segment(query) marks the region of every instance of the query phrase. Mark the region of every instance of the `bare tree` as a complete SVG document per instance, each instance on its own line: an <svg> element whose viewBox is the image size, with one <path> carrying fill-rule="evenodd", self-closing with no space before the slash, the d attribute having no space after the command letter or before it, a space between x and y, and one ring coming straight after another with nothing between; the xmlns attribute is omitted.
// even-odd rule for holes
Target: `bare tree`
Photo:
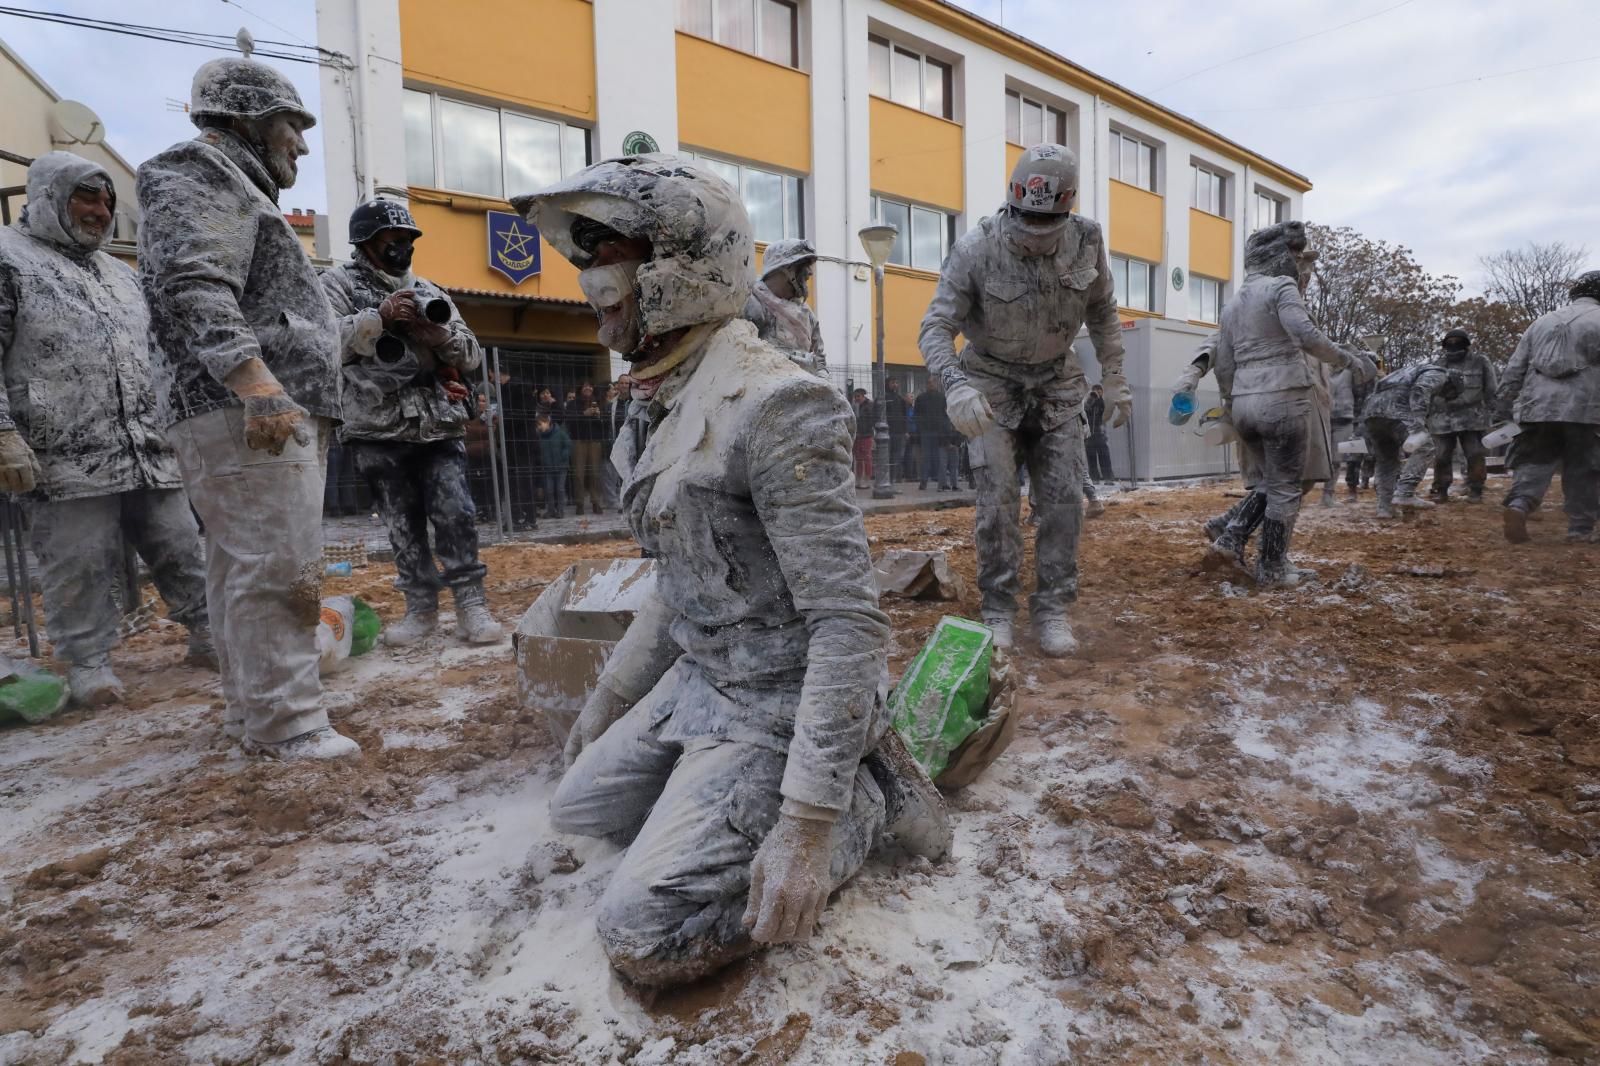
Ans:
<svg viewBox="0 0 1600 1066"><path fill-rule="evenodd" d="M1307 226L1318 255L1307 295L1308 308L1319 326L1331 339L1341 342L1377 338L1377 352L1391 370L1432 356L1460 289L1454 277L1432 275L1415 260L1410 249L1367 237L1350 227Z"/></svg>
<svg viewBox="0 0 1600 1066"><path fill-rule="evenodd" d="M1502 365L1509 359L1531 320L1522 309L1503 301L1482 297L1473 297L1457 302L1446 317L1447 328L1463 328L1470 334L1473 350Z"/></svg>
<svg viewBox="0 0 1600 1066"><path fill-rule="evenodd" d="M1580 272L1588 255L1587 248L1557 241L1546 244L1531 242L1524 248L1512 249L1481 257L1479 262L1486 276L1485 294L1492 299L1511 305L1529 322L1566 304L1570 285Z"/></svg>

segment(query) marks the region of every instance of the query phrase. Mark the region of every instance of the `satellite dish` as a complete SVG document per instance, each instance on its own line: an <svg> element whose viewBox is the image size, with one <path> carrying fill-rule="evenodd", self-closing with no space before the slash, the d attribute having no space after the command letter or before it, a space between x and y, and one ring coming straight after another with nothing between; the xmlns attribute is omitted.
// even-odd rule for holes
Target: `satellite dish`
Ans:
<svg viewBox="0 0 1600 1066"><path fill-rule="evenodd" d="M97 145L103 143L105 136L105 128L98 115L84 104L70 100L62 100L50 106L47 115L48 126L51 140L54 145Z"/></svg>

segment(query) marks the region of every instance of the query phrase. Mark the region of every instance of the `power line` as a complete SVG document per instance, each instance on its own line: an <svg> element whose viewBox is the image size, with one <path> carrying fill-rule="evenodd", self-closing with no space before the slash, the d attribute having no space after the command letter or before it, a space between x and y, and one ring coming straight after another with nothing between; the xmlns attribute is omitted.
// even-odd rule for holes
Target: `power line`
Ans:
<svg viewBox="0 0 1600 1066"><path fill-rule="evenodd" d="M246 7L237 0L222 0L223 3L233 6L250 16L271 27L296 38L305 45L323 51L320 47L302 37L294 31L272 21Z"/></svg>
<svg viewBox="0 0 1600 1066"><path fill-rule="evenodd" d="M62 13L4 6L0 6L0 14L26 19L170 43L232 52L238 48L233 37L199 32L108 21ZM267 49L257 49L256 55L293 62L338 65L336 54L310 45L320 54L315 57ZM261 43L295 49L308 47L291 42L270 41Z"/></svg>
<svg viewBox="0 0 1600 1066"><path fill-rule="evenodd" d="M1189 73L1158 87L1155 91L1160 92L1189 79L1245 59L1333 32L1381 16L1408 5L1415 0L1401 0L1401 2L1373 13L1343 23L1235 56L1212 65Z"/></svg>
<svg viewBox="0 0 1600 1066"><path fill-rule="evenodd" d="M1230 114L1256 112L1301 110L1381 100L1444 88L1586 63L1600 60L1600 55L1589 56L1480 75L1449 81L1370 95L1304 103L1242 108L1192 108L1197 114Z"/></svg>

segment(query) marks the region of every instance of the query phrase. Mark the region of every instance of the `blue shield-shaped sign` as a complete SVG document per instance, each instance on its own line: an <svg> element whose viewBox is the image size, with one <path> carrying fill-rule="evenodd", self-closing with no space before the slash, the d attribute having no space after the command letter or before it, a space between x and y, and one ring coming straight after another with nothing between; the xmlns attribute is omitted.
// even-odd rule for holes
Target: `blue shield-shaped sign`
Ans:
<svg viewBox="0 0 1600 1066"><path fill-rule="evenodd" d="M515 213L490 210L487 214L488 265L516 285L541 272L541 254L539 233L536 227Z"/></svg>

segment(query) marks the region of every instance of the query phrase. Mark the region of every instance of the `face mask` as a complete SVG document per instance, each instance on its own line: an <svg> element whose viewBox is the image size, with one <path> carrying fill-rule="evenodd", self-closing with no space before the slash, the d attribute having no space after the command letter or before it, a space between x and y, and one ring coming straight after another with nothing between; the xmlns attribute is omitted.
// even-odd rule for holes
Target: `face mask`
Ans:
<svg viewBox="0 0 1600 1066"><path fill-rule="evenodd" d="M1026 215L1013 209L1008 220L1007 235L1019 252L1025 255L1044 255L1053 252L1070 219L1070 214L1053 215L1042 218Z"/></svg>
<svg viewBox="0 0 1600 1066"><path fill-rule="evenodd" d="M386 271L392 274L403 275L410 269L414 252L414 245L409 242L395 242L384 247L379 256L379 260Z"/></svg>
<svg viewBox="0 0 1600 1066"><path fill-rule="evenodd" d="M589 268L579 273L578 280L586 299L596 311L599 325L598 340L612 350L627 356L633 355L643 339L643 331L635 285L636 278L643 260L625 262Z"/></svg>

